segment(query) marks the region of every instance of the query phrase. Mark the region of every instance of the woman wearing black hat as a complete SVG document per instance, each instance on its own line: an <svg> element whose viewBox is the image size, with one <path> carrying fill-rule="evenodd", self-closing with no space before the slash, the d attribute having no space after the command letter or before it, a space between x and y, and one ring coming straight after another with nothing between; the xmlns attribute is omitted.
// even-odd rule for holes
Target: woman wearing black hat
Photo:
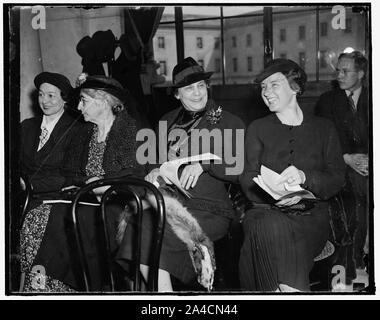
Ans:
<svg viewBox="0 0 380 320"><path fill-rule="evenodd" d="M223 162L219 164L212 162L208 164L199 162L185 165L179 176L182 187L191 194L190 199L174 188L178 202L172 199L165 198L167 219L161 254L158 285L160 291L173 291L170 275L187 284L198 277L198 282L208 288L212 287L212 281L201 281L202 276L196 271L189 253L189 243L185 238L185 234L192 238L196 238L195 229L212 241L222 238L227 232L230 220L233 216L233 209L226 188L225 184L232 182L238 183L238 176L243 168L238 172L228 174L227 167L234 167L226 164L223 151L226 146L235 156L236 146L237 129L241 129L241 140L244 140L244 124L239 118L222 109L208 95L208 80L213 72L206 72L190 56L176 65L173 71L173 86L175 90L174 96L182 103L180 107L163 116L161 123L167 124L169 137L176 130L182 133L174 140L161 147L166 149L163 153L168 155L166 160L161 158L161 162L209 152L214 152L223 158ZM191 133L198 130L219 132L222 138L219 142L212 140L208 147L204 145L199 149L200 142L192 139ZM149 248L145 246L142 258L142 271L146 275L148 270ZM149 227L152 223L144 216L146 231L143 235L143 244L149 244ZM159 169L153 169L145 179L155 184L159 175ZM121 260L128 260L131 256L131 248L127 246L119 254ZM181 216L185 219L178 223L174 222L177 216ZM223 137L226 130L230 133L228 138ZM189 223L188 228L195 232L190 231L181 223ZM241 158L243 166L243 153L236 155ZM197 226L192 225L189 221L193 221Z"/></svg>
<svg viewBox="0 0 380 320"><path fill-rule="evenodd" d="M65 182L65 189L69 189L75 186L80 186L100 178L114 177L130 174L144 176L145 172L142 166L137 164L135 155L137 147L135 138L137 130L135 120L130 117L126 109L133 102L126 90L114 79L103 76L89 76L81 79L80 89L80 101L78 107L87 123L78 130L72 140L66 156L62 171ZM74 237L67 225L71 218L70 205L45 203L28 212L21 234L22 260L22 270L25 274L24 291L66 292L79 289L81 285L77 283L79 262L73 253ZM101 226L98 220L100 215L95 213L100 207L82 205L80 209L80 224L87 227L84 231L84 243L85 251L88 256L90 269L91 289L97 291L104 291L102 268L100 264L102 253L96 237L97 231ZM120 214L122 208L113 205L113 210L108 212L110 225L115 225L115 221ZM41 266L44 271L43 287L40 280L41 275ZM94 193L98 195L104 192L104 188L99 188ZM110 228L111 239L115 239L114 230Z"/></svg>
<svg viewBox="0 0 380 320"><path fill-rule="evenodd" d="M309 273L313 265L313 260L323 249L329 234L329 215L326 201L340 190L344 183L344 165L337 133L332 123L303 111L296 100L303 93L306 82L306 74L297 64L290 60L282 59L274 59L261 73L256 80L261 86L261 95L272 114L251 123L247 130L245 146L246 160L241 182L243 190L252 203L252 209L247 212L243 223L244 229L244 241L240 257L240 281L242 289L257 291L309 291ZM296 196L275 202L268 194L256 185L252 178L259 176L261 164L280 174L278 185L286 184L293 187L298 185L312 192L319 200L306 206L301 206L300 197Z"/></svg>
<svg viewBox="0 0 380 320"><path fill-rule="evenodd" d="M63 158L66 152L71 134L76 128L75 124L76 119L64 108L71 99L73 89L68 79L61 74L48 72L43 72L35 77L34 82L38 92L38 100L42 115L29 119L24 120L21 125L21 173L24 178L28 178L32 186L34 191L41 192L60 189L65 181L59 172L63 164Z"/></svg>

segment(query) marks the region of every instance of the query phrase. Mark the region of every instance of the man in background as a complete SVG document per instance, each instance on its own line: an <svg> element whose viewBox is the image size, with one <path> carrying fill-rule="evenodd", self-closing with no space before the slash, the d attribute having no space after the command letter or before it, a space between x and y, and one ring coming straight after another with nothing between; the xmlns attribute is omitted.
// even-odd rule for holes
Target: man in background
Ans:
<svg viewBox="0 0 380 320"><path fill-rule="evenodd" d="M347 165L346 185L342 193L344 206L347 216L348 229L350 237L353 241L353 252L356 269L366 267L363 259L365 255L364 250L368 227L368 161L369 139L369 117L368 88L364 85L367 71L368 62L361 52L356 51L349 53L343 53L339 56L336 71L336 78L338 86L334 89L321 95L317 103L315 111L317 115L329 118L335 123L341 142L344 160ZM350 271L346 270L347 277L350 277ZM355 270L350 278L355 278Z"/></svg>

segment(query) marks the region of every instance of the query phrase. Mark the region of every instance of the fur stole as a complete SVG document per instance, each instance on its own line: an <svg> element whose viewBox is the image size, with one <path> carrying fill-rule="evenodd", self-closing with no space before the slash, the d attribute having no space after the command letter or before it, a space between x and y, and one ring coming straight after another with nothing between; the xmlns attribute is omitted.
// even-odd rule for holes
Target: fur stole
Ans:
<svg viewBox="0 0 380 320"><path fill-rule="evenodd" d="M209 291L212 290L214 279L214 273L216 268L213 243L203 231L197 220L192 215L173 193L164 188L160 187L159 189L164 197L166 212L166 221L180 240L184 242L188 249L193 266L199 283ZM121 215L118 227L117 236L118 243L120 243L129 220L133 213L132 209L127 206ZM152 206L152 207L156 207L154 196L148 193L147 199Z"/></svg>

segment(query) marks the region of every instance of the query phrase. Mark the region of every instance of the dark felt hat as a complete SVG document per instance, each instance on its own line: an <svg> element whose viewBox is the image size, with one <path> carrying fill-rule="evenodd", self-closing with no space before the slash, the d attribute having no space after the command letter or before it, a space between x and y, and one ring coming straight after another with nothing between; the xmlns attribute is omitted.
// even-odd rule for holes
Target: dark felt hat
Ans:
<svg viewBox="0 0 380 320"><path fill-rule="evenodd" d="M88 36L83 37L78 43L76 47L77 52L83 59L87 59L94 60L100 63L107 62L113 58L116 45L116 39L111 29L106 31L98 31L93 34L92 38Z"/></svg>
<svg viewBox="0 0 380 320"><path fill-rule="evenodd" d="M92 76L87 76L86 79L77 89L81 90L84 89L90 89L101 90L106 92L114 96L119 99L122 103L126 103L129 98L129 92L116 80L112 78L100 75L96 75Z"/></svg>
<svg viewBox="0 0 380 320"><path fill-rule="evenodd" d="M213 72L205 72L203 67L198 64L192 57L187 57L175 66L172 73L172 80L174 88L178 88L183 87L202 80L206 80L210 78Z"/></svg>
<svg viewBox="0 0 380 320"><path fill-rule="evenodd" d="M307 79L306 73L305 72L298 64L291 60L287 59L283 59L279 58L280 59L275 59L269 62L265 67L263 71L259 74L255 80L256 83L260 83L267 78L273 74L279 72L286 74L288 72L293 70L299 73L299 77L301 78L301 81L305 83Z"/></svg>
<svg viewBox="0 0 380 320"><path fill-rule="evenodd" d="M72 87L68 78L61 74L48 72L43 72L39 74L34 78L34 83L37 89L39 89L41 85L41 84L46 83L52 84L61 90L61 95L64 100L67 101L70 97L73 92L73 87Z"/></svg>

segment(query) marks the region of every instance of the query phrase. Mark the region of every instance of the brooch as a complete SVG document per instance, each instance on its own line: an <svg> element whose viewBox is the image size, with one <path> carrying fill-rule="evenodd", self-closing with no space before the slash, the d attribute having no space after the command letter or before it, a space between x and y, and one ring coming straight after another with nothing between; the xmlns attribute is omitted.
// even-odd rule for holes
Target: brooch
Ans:
<svg viewBox="0 0 380 320"><path fill-rule="evenodd" d="M212 109L208 111L207 111L206 115L207 121L211 124L215 124L219 122L222 114L222 107L220 106L215 110L216 109Z"/></svg>

